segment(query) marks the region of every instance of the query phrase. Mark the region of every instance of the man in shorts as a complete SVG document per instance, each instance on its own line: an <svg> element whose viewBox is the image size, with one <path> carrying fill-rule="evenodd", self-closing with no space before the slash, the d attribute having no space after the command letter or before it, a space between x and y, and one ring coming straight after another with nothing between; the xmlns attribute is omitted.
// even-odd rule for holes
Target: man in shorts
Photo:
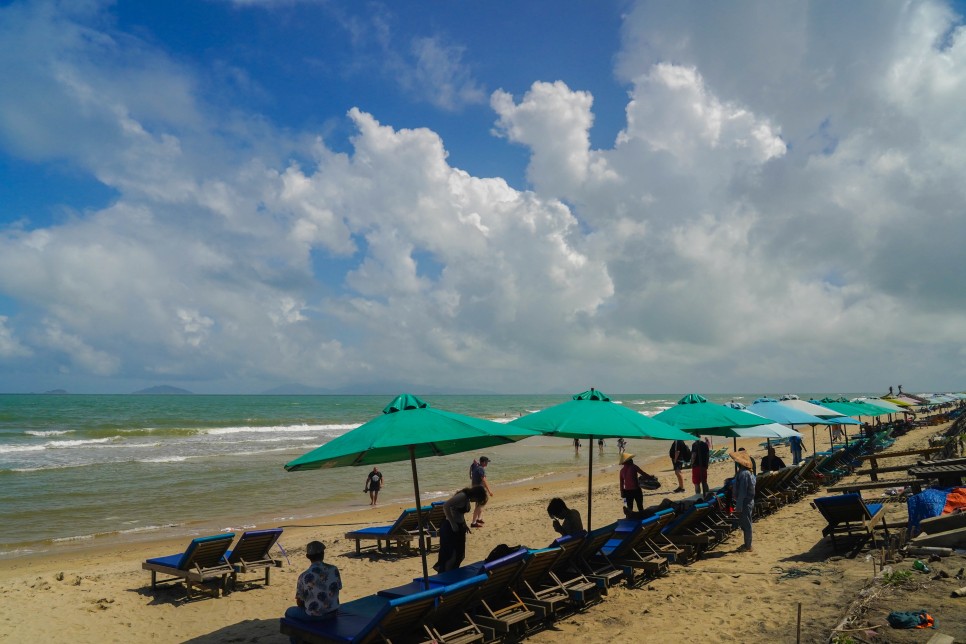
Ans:
<svg viewBox="0 0 966 644"><path fill-rule="evenodd" d="M692 482L695 487L695 494L699 494L704 496L709 493L709 486L707 480L708 470L710 458L710 449L707 443L700 437L691 445L691 472Z"/></svg>
<svg viewBox="0 0 966 644"><path fill-rule="evenodd" d="M669 457L671 458L674 473L677 479L678 487L672 492L677 493L684 492L685 490L682 472L685 463L690 461L691 453L686 443L682 440L674 440L669 450Z"/></svg>
<svg viewBox="0 0 966 644"><path fill-rule="evenodd" d="M483 486L490 498L494 495L488 485L485 469L490 460L487 456L481 456L478 461L474 461L470 469L470 474L471 486ZM483 526L484 522L482 519L483 503L475 503L471 528L478 528Z"/></svg>

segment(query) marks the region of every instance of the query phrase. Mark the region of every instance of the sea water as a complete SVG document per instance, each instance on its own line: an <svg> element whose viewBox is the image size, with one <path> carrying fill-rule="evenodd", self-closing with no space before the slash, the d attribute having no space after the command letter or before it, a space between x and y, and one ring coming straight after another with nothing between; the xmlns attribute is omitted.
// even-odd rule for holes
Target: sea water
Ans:
<svg viewBox="0 0 966 644"><path fill-rule="evenodd" d="M286 473L284 464L379 415L393 396L0 395L0 536L0 558L9 558L88 544L112 538L135 539L292 523L348 510L368 509L370 499L363 492L368 466ZM617 466L616 440L608 440L603 458L587 441L578 455L569 439L537 437L483 451L492 459L487 471L491 484L518 484L557 476L586 475L589 448L594 449L595 471ZM563 402L569 397L560 395L423 396L432 407L502 422ZM477 453L420 459L417 463L422 501L443 497L468 484L468 466ZM413 502L414 494L410 462L381 464L386 484L380 495L380 504ZM650 416L672 405L680 396L629 394L611 396L615 401ZM666 452L666 442L631 439L627 449L638 455L638 462ZM753 397L722 395L707 397L716 402Z"/></svg>

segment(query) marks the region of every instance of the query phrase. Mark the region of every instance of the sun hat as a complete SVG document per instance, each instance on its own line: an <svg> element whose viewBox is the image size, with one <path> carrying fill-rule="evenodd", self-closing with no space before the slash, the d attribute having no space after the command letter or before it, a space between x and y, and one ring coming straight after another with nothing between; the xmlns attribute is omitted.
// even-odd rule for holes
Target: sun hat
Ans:
<svg viewBox="0 0 966 644"><path fill-rule="evenodd" d="M750 470L754 468L750 457L745 451L729 451L729 456L739 465Z"/></svg>
<svg viewBox="0 0 966 644"><path fill-rule="evenodd" d="M325 551L326 547L322 542L318 541L312 541L307 544L306 549L306 556L310 557L314 556L323 555Z"/></svg>
<svg viewBox="0 0 966 644"><path fill-rule="evenodd" d="M628 453L622 453L619 460L619 464L623 465L634 457L634 454Z"/></svg>

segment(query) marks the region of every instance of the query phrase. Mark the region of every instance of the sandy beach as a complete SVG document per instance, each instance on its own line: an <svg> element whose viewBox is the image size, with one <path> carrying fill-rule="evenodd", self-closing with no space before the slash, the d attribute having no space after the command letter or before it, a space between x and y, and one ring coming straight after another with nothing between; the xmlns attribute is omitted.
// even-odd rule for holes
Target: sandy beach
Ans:
<svg viewBox="0 0 966 644"><path fill-rule="evenodd" d="M179 586L150 591L150 574L140 569L144 559L181 552L191 538L76 550L61 556L31 557L0 561L0 640L14 642L41 641L118 642L287 642L278 630L278 619L291 603L296 577L305 568L304 545L315 538L328 544L327 560L340 568L344 581L343 602L412 580L422 570L418 555L395 558L354 556L354 544L342 537L349 528L392 522L404 505L388 505L284 527L281 543L287 554L283 567L273 570L271 586L259 585L218 598L182 601L184 590ZM735 642L740 641L795 642L798 605L802 603L801 642L825 642L872 579L873 562L863 554L851 560L834 554L821 532L824 522L807 497L755 522L754 553L734 553L740 542L740 532L689 566L671 565L670 574L639 589L613 588L603 603L556 623L552 628L529 637L532 642L558 642L577 639L587 642ZM547 500L558 495L586 515L586 476L519 486L500 486L498 467L489 472L495 495L486 512L486 528L475 529L468 539L467 562L481 559L498 543L544 546L555 537L545 511ZM869 608L869 624L882 624L888 611L926 608L937 617L942 633L966 640L966 612L959 600L947 599L957 579L929 582L924 578L919 585L881 615ZM609 453L603 465L594 468L594 526L601 526L621 517L616 464ZM657 503L676 485L666 457L641 466L661 479L662 490L646 495L645 504ZM899 438L894 449L922 446L946 425L918 428ZM929 633L893 631L886 626L879 641L926 641ZM729 460L711 465L709 479L714 486L734 472ZM890 523L906 519L905 505L900 502L886 512ZM955 556L932 565L955 572L965 559ZM743 443L758 459L763 454L756 439ZM819 448L828 445L828 436L819 431ZM786 448L778 455L791 462ZM873 641L866 634L853 641ZM908 560L895 566L910 568Z"/></svg>

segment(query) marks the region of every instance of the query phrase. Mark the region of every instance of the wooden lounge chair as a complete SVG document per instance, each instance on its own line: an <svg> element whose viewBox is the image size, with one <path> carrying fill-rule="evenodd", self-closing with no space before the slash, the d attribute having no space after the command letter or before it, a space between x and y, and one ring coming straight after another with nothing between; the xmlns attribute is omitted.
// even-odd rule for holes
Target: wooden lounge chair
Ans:
<svg viewBox="0 0 966 644"><path fill-rule="evenodd" d="M671 522L662 530L662 534L668 538L671 542L677 545L689 545L693 547L696 556L718 543L718 537L716 533L702 525L702 520L712 511L708 503L696 503Z"/></svg>
<svg viewBox="0 0 966 644"><path fill-rule="evenodd" d="M573 563L591 580L598 584L602 592L606 594L607 588L616 585L622 577L626 577L626 570L616 566L601 550L611 539L617 527L617 522L594 530L585 536L584 543L579 551L573 556Z"/></svg>
<svg viewBox="0 0 966 644"><path fill-rule="evenodd" d="M586 537L585 533L578 536L563 536L555 540L551 546L561 548L561 553L549 573L554 581L566 589L576 607L582 609L602 600L602 586L595 581L590 580L579 568L574 559L583 547Z"/></svg>
<svg viewBox="0 0 966 644"><path fill-rule="evenodd" d="M667 574L668 564L667 558L660 554L652 551L648 542L649 527L662 521L663 517L653 516L643 520L622 520L617 522L617 527L611 540L601 548L600 554L604 555L616 566L624 568L629 584L633 586L645 580ZM635 575L637 570L641 570L641 576Z"/></svg>
<svg viewBox="0 0 966 644"><path fill-rule="evenodd" d="M516 581L516 588L523 602L546 620L553 620L564 611L573 606L570 594L550 573L555 563L563 552L561 548L553 547L530 551Z"/></svg>
<svg viewBox="0 0 966 644"><path fill-rule="evenodd" d="M839 495L816 498L811 504L819 510L828 523L821 533L830 537L834 550L838 549L837 537L856 538L857 542L848 557L855 557L865 544L871 539L875 548L875 529L882 529L888 536L888 528L885 522L885 510L883 504L868 504L863 501L859 492Z"/></svg>
<svg viewBox="0 0 966 644"><path fill-rule="evenodd" d="M515 590L515 582L525 563L526 549L522 549L509 555L484 564L487 579L481 583L476 597L478 601L472 616L475 622L488 632L487 641L491 641L497 633L502 637L519 635L528 628L527 622L535 618L543 619L544 615L538 613L525 603Z"/></svg>
<svg viewBox="0 0 966 644"><path fill-rule="evenodd" d="M217 598L225 590L229 576L234 573L233 567L224 558L234 538L234 533L227 533L218 535L194 538L183 553L145 560L141 569L151 571L151 587L153 591L159 584L183 581L186 589L188 599L192 598L192 589L196 587L202 588L209 584L208 592ZM170 578L159 581L157 577L158 573L169 575ZM219 581L214 586L207 583L212 581Z"/></svg>
<svg viewBox="0 0 966 644"><path fill-rule="evenodd" d="M412 541L418 539L419 527L419 519L416 507L404 510L392 525L375 526L349 532L345 534L345 538L355 540L355 553L360 555L362 550L361 541L376 541L375 545L371 547L381 551L391 551L394 543L398 549L412 550ZM421 508L424 516L428 516L432 509L431 505Z"/></svg>
<svg viewBox="0 0 966 644"><path fill-rule="evenodd" d="M470 644L484 641L485 635L479 626L467 613L467 608L472 605L481 585L487 578L487 574L480 574L443 588L443 593L439 595L434 608L424 619L422 625L430 641L442 644Z"/></svg>
<svg viewBox="0 0 966 644"><path fill-rule="evenodd" d="M320 621L305 621L284 617L280 619L280 632L288 636L294 641L307 644L356 643L360 644L378 641L391 642L393 637L400 637L419 630L423 618L433 609L438 596L444 591L441 587L393 599L371 595L341 605L333 617Z"/></svg>
<svg viewBox="0 0 966 644"><path fill-rule="evenodd" d="M225 554L226 561L233 569L231 580L233 587L240 583L256 583L254 579L243 580L238 578L238 574L246 574L264 569L264 582L266 586L270 584L270 574L271 568L281 566L281 561L271 557L270 553L284 530L278 529L270 529L244 532L239 539L234 548Z"/></svg>

